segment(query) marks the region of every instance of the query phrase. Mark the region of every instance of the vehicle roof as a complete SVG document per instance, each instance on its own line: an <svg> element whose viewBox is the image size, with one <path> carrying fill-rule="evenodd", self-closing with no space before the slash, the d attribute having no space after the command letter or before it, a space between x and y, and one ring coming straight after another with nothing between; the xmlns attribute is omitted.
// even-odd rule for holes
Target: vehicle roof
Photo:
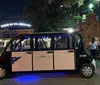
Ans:
<svg viewBox="0 0 100 85"><path fill-rule="evenodd" d="M79 32L76 32L70 33L66 31L62 31L64 32L36 32L32 34L15 34L10 36L12 36L11 39L12 40L16 38L21 37L28 35L52 35L59 34L57 35L62 34L69 34L67 35L74 34L79 34L77 35L81 36Z"/></svg>
<svg viewBox="0 0 100 85"><path fill-rule="evenodd" d="M70 34L79 33L77 32L70 33L66 31L67 32L63 31L65 32L36 32L32 34L18 34L21 35L32 35L37 34L35 35L42 34L61 34L59 33L64 34L62 33Z"/></svg>

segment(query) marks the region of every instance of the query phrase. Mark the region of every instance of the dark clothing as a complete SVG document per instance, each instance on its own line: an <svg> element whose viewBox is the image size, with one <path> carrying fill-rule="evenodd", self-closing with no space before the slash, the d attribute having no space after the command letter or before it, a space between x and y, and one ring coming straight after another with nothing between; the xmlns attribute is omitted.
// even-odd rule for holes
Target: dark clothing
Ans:
<svg viewBox="0 0 100 85"><path fill-rule="evenodd" d="M90 50L91 54L91 56L95 59L96 58L97 50L98 49L92 49L94 50Z"/></svg>

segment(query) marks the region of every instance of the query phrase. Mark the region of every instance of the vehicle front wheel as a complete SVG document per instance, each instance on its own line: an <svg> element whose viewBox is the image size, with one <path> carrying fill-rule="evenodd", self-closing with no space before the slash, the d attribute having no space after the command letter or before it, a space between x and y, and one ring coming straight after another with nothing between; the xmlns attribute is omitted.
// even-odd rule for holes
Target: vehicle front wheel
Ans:
<svg viewBox="0 0 100 85"><path fill-rule="evenodd" d="M6 76L6 72L7 73L5 68L2 66L0 66L0 79L2 79Z"/></svg>
<svg viewBox="0 0 100 85"><path fill-rule="evenodd" d="M83 77L88 78L92 77L94 74L95 69L94 68L92 64L83 64L80 69L80 73Z"/></svg>

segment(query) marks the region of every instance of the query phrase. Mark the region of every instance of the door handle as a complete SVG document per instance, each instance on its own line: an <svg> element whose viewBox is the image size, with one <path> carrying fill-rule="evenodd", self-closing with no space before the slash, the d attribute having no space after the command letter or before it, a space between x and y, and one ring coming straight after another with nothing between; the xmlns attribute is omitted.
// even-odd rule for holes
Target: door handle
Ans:
<svg viewBox="0 0 100 85"><path fill-rule="evenodd" d="M28 54L32 54L32 52L30 51L25 52Z"/></svg>
<svg viewBox="0 0 100 85"><path fill-rule="evenodd" d="M69 50L68 52L75 52L73 50Z"/></svg>
<svg viewBox="0 0 100 85"><path fill-rule="evenodd" d="M53 51L47 51L47 53L53 53Z"/></svg>

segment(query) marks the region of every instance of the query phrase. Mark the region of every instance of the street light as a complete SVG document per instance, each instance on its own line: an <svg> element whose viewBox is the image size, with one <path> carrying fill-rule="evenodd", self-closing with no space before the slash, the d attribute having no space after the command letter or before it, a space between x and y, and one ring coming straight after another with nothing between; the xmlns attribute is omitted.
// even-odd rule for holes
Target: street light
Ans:
<svg viewBox="0 0 100 85"><path fill-rule="evenodd" d="M100 0L96 0L98 3Z"/></svg>
<svg viewBox="0 0 100 85"><path fill-rule="evenodd" d="M93 8L93 4L91 2L89 5L90 10L91 9Z"/></svg>
<svg viewBox="0 0 100 85"><path fill-rule="evenodd" d="M69 33L73 33L75 30L72 28L64 28L63 31L67 31Z"/></svg>
<svg viewBox="0 0 100 85"><path fill-rule="evenodd" d="M60 7L63 7L63 5L60 5Z"/></svg>

